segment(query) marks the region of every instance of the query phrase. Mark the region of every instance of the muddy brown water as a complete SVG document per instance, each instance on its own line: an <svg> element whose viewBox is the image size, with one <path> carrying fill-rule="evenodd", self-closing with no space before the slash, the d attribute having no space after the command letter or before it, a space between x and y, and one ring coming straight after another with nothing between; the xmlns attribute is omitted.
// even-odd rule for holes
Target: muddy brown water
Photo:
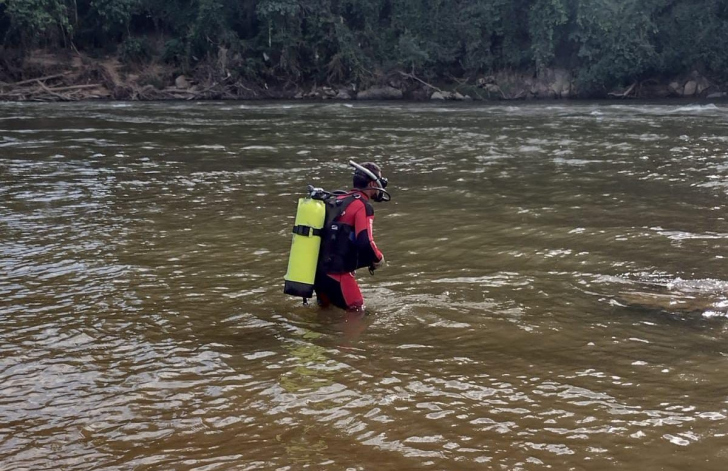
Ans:
<svg viewBox="0 0 728 471"><path fill-rule="evenodd" d="M0 469L398 470L555 469L725 470L728 465L728 264L728 105L679 103L478 105L181 102L177 103L0 104ZM296 200L308 183L332 189L348 184L348 159L380 161L389 179L394 201L376 206L375 236L390 265L374 276L359 274L370 315L362 319L307 306L281 293Z"/></svg>

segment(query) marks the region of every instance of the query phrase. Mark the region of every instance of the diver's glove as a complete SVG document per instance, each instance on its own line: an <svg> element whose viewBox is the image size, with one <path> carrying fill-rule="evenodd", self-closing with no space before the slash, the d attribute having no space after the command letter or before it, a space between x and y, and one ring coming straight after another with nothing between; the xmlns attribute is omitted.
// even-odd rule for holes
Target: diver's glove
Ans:
<svg viewBox="0 0 728 471"><path fill-rule="evenodd" d="M378 262L373 262L369 267L369 271L371 275L373 275L375 270L379 269L385 266L386 266L386 261L384 257L384 255L383 254L381 258Z"/></svg>

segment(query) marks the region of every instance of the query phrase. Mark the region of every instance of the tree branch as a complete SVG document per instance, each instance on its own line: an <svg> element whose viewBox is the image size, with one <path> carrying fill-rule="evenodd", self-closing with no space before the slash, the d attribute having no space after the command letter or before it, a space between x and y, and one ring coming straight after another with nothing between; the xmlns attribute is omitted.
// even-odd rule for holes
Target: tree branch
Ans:
<svg viewBox="0 0 728 471"><path fill-rule="evenodd" d="M398 73L403 76L417 81L430 88L439 92L442 92L442 90L420 79L413 74L409 74L401 71Z"/></svg>

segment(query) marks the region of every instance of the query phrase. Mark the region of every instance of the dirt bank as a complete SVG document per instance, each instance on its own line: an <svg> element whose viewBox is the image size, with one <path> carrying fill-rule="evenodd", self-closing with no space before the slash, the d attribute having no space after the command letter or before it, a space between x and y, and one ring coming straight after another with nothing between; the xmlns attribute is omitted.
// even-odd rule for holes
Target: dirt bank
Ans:
<svg viewBox="0 0 728 471"><path fill-rule="evenodd" d="M623 89L604 91L603 96L583 96L578 90L572 73L562 69L544 70L540 74L505 72L490 75L429 83L415 74L395 71L377 78L375 83L360 88L353 84L328 84L296 83L282 79L274 83L246 80L217 62L202 63L190 70L185 70L157 61L140 64L123 64L117 56L94 57L77 52L37 50L26 56L0 48L0 100L13 101L141 100L234 100L301 99L377 100L390 99L421 100L508 100L594 98L693 98L714 99L725 98L727 88L708 79L697 72L664 80L653 79L631 84Z"/></svg>

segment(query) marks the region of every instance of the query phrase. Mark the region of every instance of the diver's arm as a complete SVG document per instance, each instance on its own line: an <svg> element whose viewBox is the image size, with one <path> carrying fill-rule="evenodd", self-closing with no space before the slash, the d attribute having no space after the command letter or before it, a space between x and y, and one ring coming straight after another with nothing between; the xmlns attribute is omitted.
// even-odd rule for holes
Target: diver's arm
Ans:
<svg viewBox="0 0 728 471"><path fill-rule="evenodd" d="M359 266L368 266L374 263L379 262L383 259L383 255L377 247L373 237L373 229L374 211L370 204L363 204L361 208L355 213L355 225L356 243L359 256Z"/></svg>

